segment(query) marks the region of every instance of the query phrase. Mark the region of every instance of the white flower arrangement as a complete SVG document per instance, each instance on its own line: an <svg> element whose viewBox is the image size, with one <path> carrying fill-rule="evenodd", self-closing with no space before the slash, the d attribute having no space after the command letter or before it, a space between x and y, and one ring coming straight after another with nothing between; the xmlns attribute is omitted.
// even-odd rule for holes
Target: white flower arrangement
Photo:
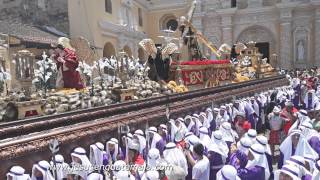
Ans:
<svg viewBox="0 0 320 180"><path fill-rule="evenodd" d="M47 56L45 52L43 52L42 56L42 60L36 62L37 66L38 65L37 69L34 70L34 73L35 77L32 81L33 84L40 83L44 85L46 84L53 74L54 73L57 71L57 67L55 62Z"/></svg>

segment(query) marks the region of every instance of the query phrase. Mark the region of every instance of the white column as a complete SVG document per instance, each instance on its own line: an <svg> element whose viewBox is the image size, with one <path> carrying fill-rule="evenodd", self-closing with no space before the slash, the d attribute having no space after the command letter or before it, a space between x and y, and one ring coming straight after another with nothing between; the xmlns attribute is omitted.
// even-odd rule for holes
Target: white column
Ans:
<svg viewBox="0 0 320 180"><path fill-rule="evenodd" d="M291 9L285 8L287 9L281 9L280 16L280 35L279 33L280 39L280 55L279 62L280 68L290 69L294 67L293 64L294 63L293 61L292 44L293 46L292 39L292 27L291 21L292 13Z"/></svg>

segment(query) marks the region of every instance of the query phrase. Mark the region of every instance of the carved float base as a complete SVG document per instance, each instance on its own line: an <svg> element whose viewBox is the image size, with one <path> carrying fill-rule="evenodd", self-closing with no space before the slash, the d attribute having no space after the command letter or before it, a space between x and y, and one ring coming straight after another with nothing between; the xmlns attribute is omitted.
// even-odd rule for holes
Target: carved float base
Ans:
<svg viewBox="0 0 320 180"><path fill-rule="evenodd" d="M42 100L32 100L34 101L17 102L16 105L18 109L18 119L20 119L37 116L43 115L43 112L41 106L42 106L44 101Z"/></svg>

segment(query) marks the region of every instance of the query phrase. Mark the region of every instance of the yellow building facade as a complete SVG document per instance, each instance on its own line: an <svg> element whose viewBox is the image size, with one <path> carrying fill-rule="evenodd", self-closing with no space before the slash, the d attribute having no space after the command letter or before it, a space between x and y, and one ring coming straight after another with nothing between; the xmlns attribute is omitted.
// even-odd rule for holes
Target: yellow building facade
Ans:
<svg viewBox="0 0 320 180"><path fill-rule="evenodd" d="M178 23L179 16L186 16L191 4L192 0L176 0L174 1L166 0L92 0L68 0L68 8L70 27L70 32L71 38L79 37L83 37L89 41L95 48L100 57L109 57L113 55L117 55L120 51L124 50L129 56L138 57L141 59L145 60L146 58L143 51L138 44L143 38L152 38L157 44L161 44L163 40L157 36L165 35L163 30L169 28L176 31L174 35L179 36Z"/></svg>

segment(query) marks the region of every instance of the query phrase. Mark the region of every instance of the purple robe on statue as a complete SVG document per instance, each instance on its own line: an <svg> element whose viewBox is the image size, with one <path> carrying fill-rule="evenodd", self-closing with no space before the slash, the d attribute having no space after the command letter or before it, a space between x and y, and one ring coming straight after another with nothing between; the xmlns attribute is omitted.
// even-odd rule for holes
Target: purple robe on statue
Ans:
<svg viewBox="0 0 320 180"><path fill-rule="evenodd" d="M318 154L320 158L320 138L316 136L311 137L308 141L308 142L313 149L318 153Z"/></svg>
<svg viewBox="0 0 320 180"><path fill-rule="evenodd" d="M208 158L210 162L210 178L208 179L212 180L216 180L216 175L218 171L222 168L224 164L223 159L221 155L222 154L215 153L217 152L209 151L208 154Z"/></svg>
<svg viewBox="0 0 320 180"><path fill-rule="evenodd" d="M280 156L278 162L278 169L281 169L283 165L284 161L284 155L280 150ZM292 157L295 153L295 149L292 145L292 149L291 153L292 151L291 155Z"/></svg>
<svg viewBox="0 0 320 180"><path fill-rule="evenodd" d="M239 150L235 151L237 152L232 153L230 157L229 164L230 165L234 166L236 169L243 168L247 165L248 159L247 155L241 151Z"/></svg>
<svg viewBox="0 0 320 180"><path fill-rule="evenodd" d="M265 180L265 169L263 167L259 166L255 166L251 167L242 169L238 169L238 176L239 176L241 180Z"/></svg>

